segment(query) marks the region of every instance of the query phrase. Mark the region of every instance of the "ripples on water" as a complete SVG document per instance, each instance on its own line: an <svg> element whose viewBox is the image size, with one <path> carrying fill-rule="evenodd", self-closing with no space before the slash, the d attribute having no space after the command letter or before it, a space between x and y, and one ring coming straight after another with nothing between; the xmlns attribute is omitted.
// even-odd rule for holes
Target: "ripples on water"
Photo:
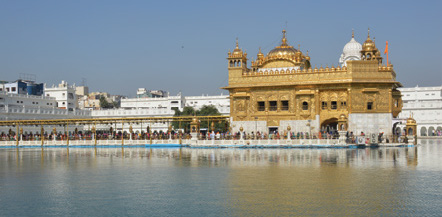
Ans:
<svg viewBox="0 0 442 217"><path fill-rule="evenodd" d="M392 216L441 215L442 193L442 140L420 140L421 145L415 148L341 149L187 149L107 148L46 148L0 149L0 216L123 216L127 215L144 216L232 216L295 215L376 216L381 215Z"/></svg>

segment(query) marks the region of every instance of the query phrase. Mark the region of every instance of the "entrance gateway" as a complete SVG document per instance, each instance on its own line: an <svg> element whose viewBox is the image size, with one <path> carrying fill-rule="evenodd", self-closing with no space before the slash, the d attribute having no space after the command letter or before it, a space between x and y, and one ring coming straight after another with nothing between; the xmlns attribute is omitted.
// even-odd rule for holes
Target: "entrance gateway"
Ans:
<svg viewBox="0 0 442 217"><path fill-rule="evenodd" d="M270 126L272 127L268 127L269 135L271 134L275 134L278 130L278 127L274 126Z"/></svg>
<svg viewBox="0 0 442 217"><path fill-rule="evenodd" d="M330 133L331 132L337 131L338 121L338 119L336 118L332 118L325 120L321 125L321 131Z"/></svg>

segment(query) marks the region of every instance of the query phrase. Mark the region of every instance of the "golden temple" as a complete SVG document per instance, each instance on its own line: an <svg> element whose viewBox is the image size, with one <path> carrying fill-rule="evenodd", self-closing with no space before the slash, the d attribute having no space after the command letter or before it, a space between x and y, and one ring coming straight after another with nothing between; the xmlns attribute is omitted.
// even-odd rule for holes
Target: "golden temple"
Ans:
<svg viewBox="0 0 442 217"><path fill-rule="evenodd" d="M383 64L381 56L369 34L360 51L358 50L359 60L348 60L345 66L312 68L308 54L302 53L300 49L296 49L287 42L286 33L284 29L281 43L265 55L259 50L256 61L251 61L251 67L248 67L247 53L242 51L237 42L233 52L228 51L228 87L222 87L230 92L230 106L232 126L236 132L242 126L247 132L256 131L266 132L277 130L282 132L288 128L300 132L312 132L338 130L373 133L384 132L391 135L392 119L400 113L402 106L401 93L396 89L402 86L396 79L396 75L392 64Z"/></svg>

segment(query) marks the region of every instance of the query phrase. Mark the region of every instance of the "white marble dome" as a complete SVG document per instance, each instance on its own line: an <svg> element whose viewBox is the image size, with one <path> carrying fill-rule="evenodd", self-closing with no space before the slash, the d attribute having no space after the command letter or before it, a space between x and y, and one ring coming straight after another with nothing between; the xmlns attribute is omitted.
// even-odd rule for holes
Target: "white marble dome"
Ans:
<svg viewBox="0 0 442 217"><path fill-rule="evenodd" d="M352 38L345 46L344 45L343 52L339 60L340 65L342 66L346 66L346 61L351 60L361 60L361 55L362 45L355 40L353 35Z"/></svg>

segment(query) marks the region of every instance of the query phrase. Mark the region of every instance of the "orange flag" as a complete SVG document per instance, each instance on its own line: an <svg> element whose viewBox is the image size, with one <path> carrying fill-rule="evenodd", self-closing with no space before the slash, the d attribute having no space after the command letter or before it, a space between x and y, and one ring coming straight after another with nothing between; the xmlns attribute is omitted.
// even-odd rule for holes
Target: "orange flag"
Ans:
<svg viewBox="0 0 442 217"><path fill-rule="evenodd" d="M385 49L384 54L388 54L388 41L386 41L386 45Z"/></svg>

